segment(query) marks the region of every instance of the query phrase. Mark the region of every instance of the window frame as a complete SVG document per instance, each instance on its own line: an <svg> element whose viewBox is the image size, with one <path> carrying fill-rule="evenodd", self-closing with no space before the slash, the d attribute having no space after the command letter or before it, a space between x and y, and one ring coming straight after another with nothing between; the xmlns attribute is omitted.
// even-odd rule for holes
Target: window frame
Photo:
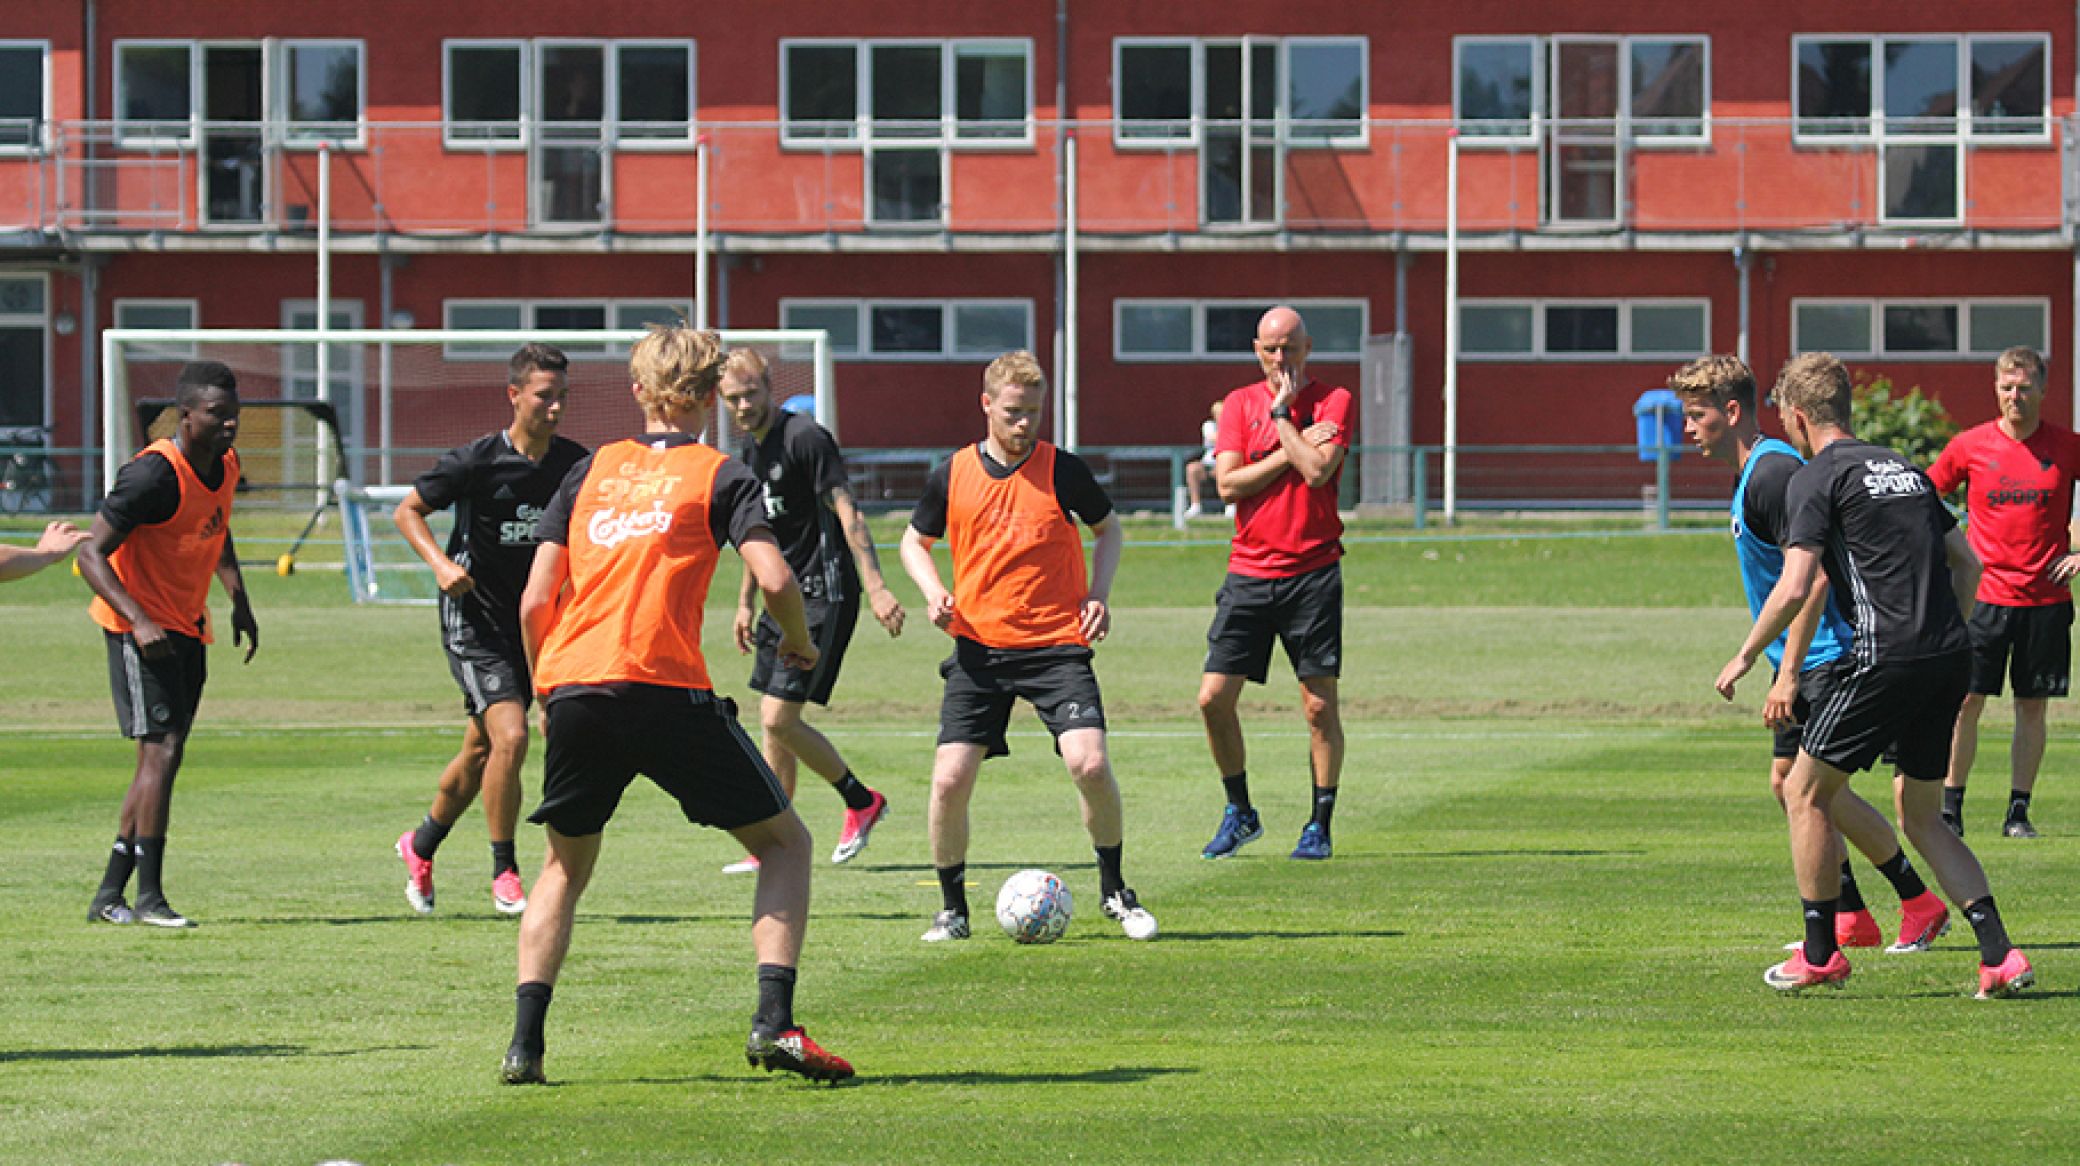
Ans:
<svg viewBox="0 0 2080 1166"><path fill-rule="evenodd" d="M606 41L605 83L608 89L604 107L606 112L604 132L607 143L616 151L656 153L686 151L695 147L700 134L699 108L697 100L699 68L697 40L690 38L619 38ZM687 69L687 107L686 132L683 137L624 137L624 127L629 123L620 107L622 51L629 48L646 49L681 48L685 49Z"/></svg>
<svg viewBox="0 0 2080 1166"><path fill-rule="evenodd" d="M134 328L138 325L124 323L122 317L127 308L186 308L190 321L185 327L191 329L200 328L200 301L196 298L172 297L124 297L112 301L110 318L113 328ZM167 348L163 360L194 360L199 355L193 343Z"/></svg>
<svg viewBox="0 0 2080 1166"><path fill-rule="evenodd" d="M833 360L868 363L958 363L992 359L999 353L983 354L957 348L956 307L1015 307L1023 313L1027 342L1023 347L1031 350L1036 319L1035 300L1023 297L782 297L777 308L781 328L791 328L788 318L790 310L797 307L846 308L855 312L857 347L845 350L833 342L830 349ZM927 308L937 308L941 318L940 347L937 352L875 352L872 347L871 311L877 308Z"/></svg>
<svg viewBox="0 0 2080 1166"><path fill-rule="evenodd" d="M1496 353L1459 351L1459 361L1484 364L1507 363L1554 362L1571 364L1660 362L1691 357L1696 353L1639 348L1634 341L1633 312L1636 307L1696 307L1701 313L1701 329L1708 349L1712 332L1712 300L1708 297L1674 296L1588 296L1580 297L1463 297L1457 307L1462 313L1467 306L1487 308L1527 308L1531 313L1531 346L1528 351ZM1552 307L1606 307L1617 308L1616 350L1591 352L1553 352L1548 345L1547 312Z"/></svg>
<svg viewBox="0 0 2080 1166"><path fill-rule="evenodd" d="M947 152L983 152L1033 150L1036 139L1036 106L1034 90L1035 42L1031 37L784 37L779 42L778 120L780 148L785 152L864 153L875 147L909 149L937 148ZM938 54L940 89L936 132L929 134L875 135L873 109L873 52L874 48L934 48ZM958 64L962 49L1000 52L1013 49L1023 59L1024 111L1017 136L963 137L958 130ZM855 63L853 109L850 132L844 135L806 136L791 128L811 121L792 117L789 107L792 48L851 48ZM1001 125L1007 121L989 121L976 124ZM819 126L839 123L817 120Z"/></svg>
<svg viewBox="0 0 2080 1166"><path fill-rule="evenodd" d="M112 134L117 148L129 150L191 150L199 147L202 99L200 91L201 58L204 42L190 38L125 38L115 40L111 47ZM162 125L170 128L182 124L174 120L129 118L124 112L126 91L122 58L127 50L152 48L182 48L188 54L188 112L184 131L177 136L139 132L136 127Z"/></svg>
<svg viewBox="0 0 2080 1166"><path fill-rule="evenodd" d="M337 149L362 150L367 148L368 118L367 64L368 50L364 38L285 38L275 43L273 68L276 72L272 82L275 95L275 137L285 151L314 152L326 145ZM298 48L321 48L326 47L350 47L354 51L356 67L356 104L351 136L298 136L296 126L345 126L343 122L296 122L291 119L292 95L288 63L291 52Z"/></svg>
<svg viewBox="0 0 2080 1166"><path fill-rule="evenodd" d="M509 152L527 150L532 136L532 86L530 82L534 72L532 42L523 38L447 38L442 41L442 103L441 108L442 142L444 150L476 152ZM517 115L514 121L515 131L512 137L455 137L457 125L493 127L504 126L504 122L464 121L453 116L454 85L452 53L456 49L514 49L518 56L517 85Z"/></svg>
<svg viewBox="0 0 2080 1166"><path fill-rule="evenodd" d="M1231 47L1269 44L1274 50L1279 74L1274 89L1272 121L1274 146L1283 153L1297 150L1358 151L1369 149L1372 116L1371 37L1367 33L1327 35L1263 36L1118 36L1113 38L1111 84L1111 138L1113 149L1123 152L1174 152L1201 148L1206 142L1206 54L1208 47ZM1321 46L1342 45L1358 47L1360 111L1355 132L1347 135L1295 134L1291 105L1291 47L1296 44ZM1119 80L1124 74L1123 54L1131 48L1187 48L1190 53L1190 99L1184 135L1171 137L1125 137L1122 130L1130 123L1121 110L1122 95Z"/></svg>
<svg viewBox="0 0 2080 1166"><path fill-rule="evenodd" d="M1363 340L1371 334L1371 301L1365 297L1316 297L1304 299L1281 299L1274 297L1116 297L1112 304L1112 354L1115 364L1256 363L1254 351L1214 352L1207 349L1207 309L1214 308L1290 306L1304 317L1311 311L1356 309L1360 312L1359 349L1351 351L1318 349L1309 353L1311 363L1356 363L1363 359ZM1122 350L1122 320L1125 310L1129 308L1188 308L1191 314L1192 349L1188 352L1142 353Z"/></svg>
<svg viewBox="0 0 2080 1166"><path fill-rule="evenodd" d="M31 141L22 145L0 144L0 157L39 157L49 150L50 144L50 129L53 122L53 83L52 42L47 39L21 38L0 39L0 50L33 50L38 52L41 66L39 90L40 110L35 118ZM8 118L8 121L32 120Z"/></svg>
<svg viewBox="0 0 2080 1166"><path fill-rule="evenodd" d="M1888 144L2042 148L2053 144L2054 45L2051 33L2015 31L1994 33L1825 33L1791 35L1789 104L1792 112L1792 146L1819 148L1864 148ZM1883 47L1889 42L1939 43L1949 41L1955 49L1958 85L1954 132L1889 132L1885 125L1886 67ZM1981 42L2025 42L2039 42L2044 49L2042 85L2046 103L2038 115L2043 130L2034 133L1980 131L1974 111L1978 96L1972 87L1972 47ZM1822 120L1798 117L1801 48L1808 44L1865 42L1870 52L1872 65L1870 109L1859 119L1865 124L1861 132L1817 133L1801 130L1801 124ZM1943 220L1901 220L1907 222L1937 222ZM1964 202L1960 194L1960 218Z"/></svg>
<svg viewBox="0 0 2080 1166"><path fill-rule="evenodd" d="M1812 351L1801 344L1799 312L1804 306L1857 307L1866 310L1871 347L1861 351L1833 351L1834 355L1847 359L1879 360L1908 363L1975 363L1997 357L2000 350L1976 348L1972 336L1973 308L1983 306L2034 307L2039 310L2043 326L2043 346L2037 350L2048 360L2052 357L2053 329L2050 296L1877 297L1793 297L1790 307L1790 329L1791 351L1796 354ZM1950 307L1958 311L1958 349L1938 352L1893 352L1884 346L1884 310L1889 307Z"/></svg>
<svg viewBox="0 0 2080 1166"><path fill-rule="evenodd" d="M1617 93L1619 113L1614 120L1620 150L1693 150L1709 148L1714 139L1713 62L1712 34L1671 32L1651 34L1473 34L1453 37L1451 77L1452 97L1452 123L1462 150L1518 150L1543 147L1549 134L1553 45L1566 41L1587 40L1615 43L1618 66ZM1464 47L1471 45L1525 45L1531 55L1532 107L1523 134L1468 134L1462 109L1460 81ZM1702 48L1702 100L1698 134L1642 133L1636 128L1641 121L1668 122L1669 118L1644 118L1633 110L1633 47L1638 43L1696 43Z"/></svg>

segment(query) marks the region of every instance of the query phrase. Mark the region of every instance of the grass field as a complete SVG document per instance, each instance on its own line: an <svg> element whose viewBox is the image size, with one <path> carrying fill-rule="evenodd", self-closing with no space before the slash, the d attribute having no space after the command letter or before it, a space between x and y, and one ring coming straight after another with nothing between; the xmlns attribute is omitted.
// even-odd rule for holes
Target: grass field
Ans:
<svg viewBox="0 0 2080 1166"><path fill-rule="evenodd" d="M1056 869L1079 895L1068 939L1021 949L991 932L949 949L916 942L937 903L924 842L924 801L944 637L920 623L897 642L862 627L826 727L896 814L854 864L820 868L797 1010L814 1035L860 1067L858 1084L833 1090L746 1071L739 1051L752 1004L745 882L715 872L735 855L727 837L689 829L654 789L636 787L612 827L549 1023L549 1089L505 1089L493 1078L510 1029L514 925L491 912L481 817L465 819L440 856L441 913L411 916L390 842L419 817L456 738L456 702L427 609L352 609L337 575L252 576L264 647L249 667L222 645L175 803L167 885L200 928L181 934L83 924L132 757L113 731L99 633L84 619L84 585L57 571L0 589L0 884L0 1163L270 1163L903 1162L1883 1161L2054 1162L2080 1159L2072 1058L2080 1024L2080 807L2073 703L2056 704L2035 844L1995 839L2007 707L1996 701L1969 819L2012 930L2038 963L2040 989L2015 1002L1974 1002L1968 928L1921 956L1860 955L1846 991L1783 1000L1759 981L1798 925L1781 817L1767 797L1759 680L1730 708L1708 686L1745 626L1724 537L1531 536L1415 541L1380 527L1347 560L1347 772L1331 863L1303 866L1284 858L1304 819L1305 749L1289 674L1248 698L1252 774L1268 835L1232 862L1199 860L1221 801L1190 706L1221 547L1160 544L1154 527L1130 544L1100 667L1128 814L1127 874L1164 926L1155 944L1128 943L1095 910L1095 871L1067 781L1030 716L976 794L972 895L980 906L1018 866ZM834 839L840 803L810 778L801 806L822 847ZM717 675L740 697L744 672L711 608ZM1882 878L1859 870L1881 921L1895 918ZM520 843L530 877L542 851L531 826Z"/></svg>

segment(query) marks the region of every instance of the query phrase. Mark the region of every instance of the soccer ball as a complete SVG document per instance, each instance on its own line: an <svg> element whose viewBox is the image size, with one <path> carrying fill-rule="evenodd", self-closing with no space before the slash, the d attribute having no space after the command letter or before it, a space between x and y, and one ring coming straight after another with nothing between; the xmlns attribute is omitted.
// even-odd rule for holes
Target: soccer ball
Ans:
<svg viewBox="0 0 2080 1166"><path fill-rule="evenodd" d="M1027 944L1051 943L1063 935L1073 915L1073 899L1069 888L1055 874L1035 869L1026 869L1009 876L997 896L996 913L999 924L1015 942Z"/></svg>

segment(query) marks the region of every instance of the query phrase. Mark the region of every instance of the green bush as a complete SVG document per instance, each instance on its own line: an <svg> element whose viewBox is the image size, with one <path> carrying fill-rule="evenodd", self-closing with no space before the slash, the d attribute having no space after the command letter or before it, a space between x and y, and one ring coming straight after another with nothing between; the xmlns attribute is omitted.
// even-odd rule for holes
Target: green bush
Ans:
<svg viewBox="0 0 2080 1166"><path fill-rule="evenodd" d="M1880 375L1867 378L1859 376L1854 388L1851 429L1859 439L1894 449L1917 465L1929 466L1959 429L1939 400L1923 395L1918 386L1898 395L1890 378Z"/></svg>

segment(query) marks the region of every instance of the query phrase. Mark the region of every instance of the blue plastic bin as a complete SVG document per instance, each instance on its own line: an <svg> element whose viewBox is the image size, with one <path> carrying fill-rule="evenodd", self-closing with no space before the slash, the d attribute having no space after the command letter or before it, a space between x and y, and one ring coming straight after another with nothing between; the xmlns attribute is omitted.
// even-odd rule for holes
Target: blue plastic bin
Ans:
<svg viewBox="0 0 2080 1166"><path fill-rule="evenodd" d="M1634 405L1639 459L1643 462L1655 462L1664 446L1671 457L1679 456L1684 447L1684 429L1682 400L1674 391L1664 388L1644 392Z"/></svg>

